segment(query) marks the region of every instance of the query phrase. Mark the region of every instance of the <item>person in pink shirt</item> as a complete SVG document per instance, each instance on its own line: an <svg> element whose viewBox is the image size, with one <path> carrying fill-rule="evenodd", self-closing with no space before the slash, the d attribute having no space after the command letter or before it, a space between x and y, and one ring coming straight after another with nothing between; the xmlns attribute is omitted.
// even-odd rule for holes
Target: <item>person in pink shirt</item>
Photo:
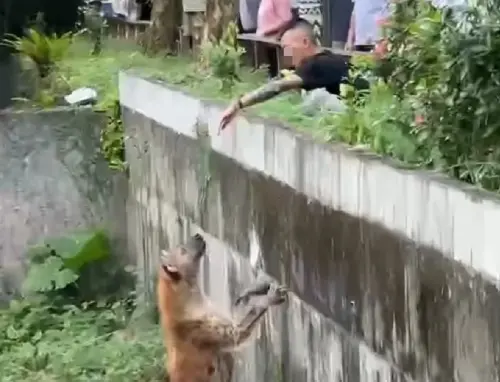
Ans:
<svg viewBox="0 0 500 382"><path fill-rule="evenodd" d="M298 16L298 12L292 8L291 0L261 0L258 12L257 23L257 29L256 34L260 36L271 37L279 40L282 34L291 27ZM278 76L278 65L274 49L272 48L266 50L269 64L269 74L271 78Z"/></svg>
<svg viewBox="0 0 500 382"><path fill-rule="evenodd" d="M259 6L257 24L257 35L269 37L280 37L284 30L289 25L293 18L290 0L262 0Z"/></svg>

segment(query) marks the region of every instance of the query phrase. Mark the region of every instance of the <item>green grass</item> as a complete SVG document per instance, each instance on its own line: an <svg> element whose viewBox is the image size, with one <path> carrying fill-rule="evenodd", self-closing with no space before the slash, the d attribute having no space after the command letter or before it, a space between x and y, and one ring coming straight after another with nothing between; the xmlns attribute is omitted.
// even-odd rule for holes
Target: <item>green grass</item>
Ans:
<svg viewBox="0 0 500 382"><path fill-rule="evenodd" d="M156 325L143 323L134 325L130 323L121 303L101 307L71 306L56 309L45 301L41 303L24 301L14 301L10 308L0 310L0 381L5 382L34 381L41 382L81 382L85 381L114 382L151 382L164 380L164 350L160 333L160 328Z"/></svg>
<svg viewBox="0 0 500 382"><path fill-rule="evenodd" d="M97 90L101 105L107 105L118 97L118 71L125 69L136 69L152 78L163 80L172 85L188 91L197 96L216 100L229 101L242 94L255 88L266 81L265 71L251 71L243 68L241 75L241 82L236 82L230 93L221 91L221 85L219 80L210 76L199 69L199 65L190 57L152 57L142 54L137 46L124 41L110 40L105 40L102 54L98 57L90 56L91 44L83 40L75 40L68 55L59 65L59 72L72 89L84 86L90 86ZM305 116L300 107L301 97L296 91L278 97L265 103L251 108L253 112L263 117L284 121L299 129L315 133L319 133L320 118L316 118Z"/></svg>

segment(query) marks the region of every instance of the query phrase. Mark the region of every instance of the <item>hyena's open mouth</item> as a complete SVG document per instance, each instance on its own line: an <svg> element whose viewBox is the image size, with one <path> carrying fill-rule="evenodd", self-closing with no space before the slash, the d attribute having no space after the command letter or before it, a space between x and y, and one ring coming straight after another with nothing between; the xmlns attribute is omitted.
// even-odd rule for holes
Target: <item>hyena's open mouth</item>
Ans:
<svg viewBox="0 0 500 382"><path fill-rule="evenodd" d="M169 265L162 265L163 270L172 280L177 282L181 280L182 276L181 275L176 268Z"/></svg>

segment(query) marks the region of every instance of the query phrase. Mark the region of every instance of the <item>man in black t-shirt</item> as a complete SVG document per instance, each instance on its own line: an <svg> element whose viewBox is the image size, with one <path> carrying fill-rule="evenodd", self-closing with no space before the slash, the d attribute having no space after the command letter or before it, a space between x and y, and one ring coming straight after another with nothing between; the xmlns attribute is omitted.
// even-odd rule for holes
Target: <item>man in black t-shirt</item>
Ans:
<svg viewBox="0 0 500 382"><path fill-rule="evenodd" d="M284 92L295 89L313 90L314 89L325 88L329 93L339 95L341 83L347 82L349 65L345 58L337 56L329 51L323 49L315 43L314 33L311 24L301 21L284 33L281 39L281 43L285 57L290 58L292 66L296 68L295 73L285 78L273 80L255 90L244 95L232 103L224 112L220 125L220 130L224 129L232 120L241 109L266 101ZM368 88L368 83L360 79L354 82L355 88Z"/></svg>

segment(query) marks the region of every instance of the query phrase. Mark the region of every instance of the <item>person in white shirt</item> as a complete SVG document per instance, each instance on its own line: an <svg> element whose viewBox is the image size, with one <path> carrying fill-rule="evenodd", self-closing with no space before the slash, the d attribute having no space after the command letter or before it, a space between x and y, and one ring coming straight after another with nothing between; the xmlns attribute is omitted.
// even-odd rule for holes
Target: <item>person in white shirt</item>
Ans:
<svg viewBox="0 0 500 382"><path fill-rule="evenodd" d="M350 26L347 39L346 50L371 51L376 43L381 37L380 20L388 16L388 0L353 0L354 5L351 18Z"/></svg>

